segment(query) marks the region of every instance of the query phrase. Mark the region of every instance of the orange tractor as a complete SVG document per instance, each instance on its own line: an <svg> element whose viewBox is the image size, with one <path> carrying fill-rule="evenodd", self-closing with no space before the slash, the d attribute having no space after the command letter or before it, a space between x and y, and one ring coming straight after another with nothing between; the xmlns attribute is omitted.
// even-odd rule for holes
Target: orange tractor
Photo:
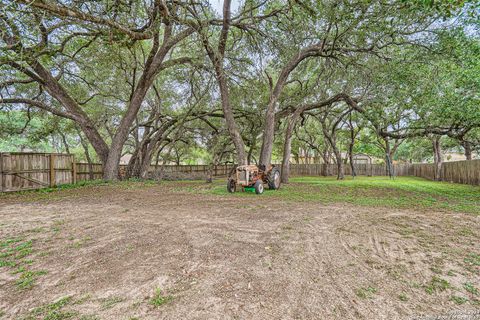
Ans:
<svg viewBox="0 0 480 320"><path fill-rule="evenodd" d="M264 184L268 185L269 189L277 190L280 186L280 170L271 164L267 169L265 166L247 165L241 165L243 166L238 166L232 170L228 179L227 186L227 190L232 193L236 191L238 185L243 191L248 190L254 190L256 194L262 194L264 190Z"/></svg>

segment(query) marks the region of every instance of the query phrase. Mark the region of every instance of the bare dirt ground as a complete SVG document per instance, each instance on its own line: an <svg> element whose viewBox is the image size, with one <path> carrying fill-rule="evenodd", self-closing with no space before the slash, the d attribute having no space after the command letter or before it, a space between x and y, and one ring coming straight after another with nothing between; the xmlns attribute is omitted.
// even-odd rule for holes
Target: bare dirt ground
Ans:
<svg viewBox="0 0 480 320"><path fill-rule="evenodd" d="M0 311L4 319L407 319L418 316L446 314L450 312L467 315L469 320L479 318L480 262L480 217L470 214L359 207L348 205L323 205L313 202L278 201L265 197L237 197L189 192L179 182L150 186L121 185L93 186L56 192L36 199L36 193L0 198L0 238L5 259L13 263L0 267Z"/></svg>

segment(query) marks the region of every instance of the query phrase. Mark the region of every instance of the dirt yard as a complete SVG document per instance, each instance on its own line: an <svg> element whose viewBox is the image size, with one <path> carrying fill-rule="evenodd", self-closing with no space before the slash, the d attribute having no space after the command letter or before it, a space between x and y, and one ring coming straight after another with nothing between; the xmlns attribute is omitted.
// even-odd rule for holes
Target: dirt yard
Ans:
<svg viewBox="0 0 480 320"><path fill-rule="evenodd" d="M406 319L455 313L473 319L480 319L480 216L471 213L361 206L340 203L324 204L314 201L294 201L280 197L223 195L195 188L196 184L187 181L146 185L138 183L90 186L45 194L36 192L0 197L0 288L0 318L11 319Z"/></svg>

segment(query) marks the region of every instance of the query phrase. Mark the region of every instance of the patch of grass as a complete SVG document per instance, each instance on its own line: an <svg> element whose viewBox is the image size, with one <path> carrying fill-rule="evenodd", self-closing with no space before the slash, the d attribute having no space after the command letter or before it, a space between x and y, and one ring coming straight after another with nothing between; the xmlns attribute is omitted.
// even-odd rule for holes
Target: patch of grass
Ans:
<svg viewBox="0 0 480 320"><path fill-rule="evenodd" d="M480 266L480 255L478 254L472 253L468 255L464 260L465 263L470 266Z"/></svg>
<svg viewBox="0 0 480 320"><path fill-rule="evenodd" d="M86 236L79 240L75 241L71 244L71 247L76 248L78 248L77 249L82 247L89 241L93 239L89 236ZM69 240L73 240L74 239L73 237Z"/></svg>
<svg viewBox="0 0 480 320"><path fill-rule="evenodd" d="M160 288L156 288L154 295L150 300L150 304L156 307L159 307L173 300L173 296L169 295L162 295L162 292Z"/></svg>
<svg viewBox="0 0 480 320"><path fill-rule="evenodd" d="M0 248L4 248L12 244L17 243L23 240L25 238L18 237L20 238L13 238L0 241Z"/></svg>
<svg viewBox="0 0 480 320"><path fill-rule="evenodd" d="M78 312L68 311L61 310L66 306L72 302L72 297L70 296L60 298L60 299L50 304L45 305L36 308L31 311L30 316L25 319L37 319L40 317L45 320L57 320L70 319L78 315Z"/></svg>
<svg viewBox="0 0 480 320"><path fill-rule="evenodd" d="M22 317L21 319L26 320L35 320L39 319L48 320L64 320L68 319L89 320L96 320L101 319L96 315L92 314L88 315L83 315L76 311L68 310L70 308L74 305L80 304L84 302L88 299L89 295L87 295L82 297L78 300L74 300L72 296L66 296L59 299L52 303L46 304L35 308L29 312L27 316Z"/></svg>
<svg viewBox="0 0 480 320"><path fill-rule="evenodd" d="M457 233L460 235L466 237L470 237L475 235L475 233L469 228L465 228L467 227L463 228Z"/></svg>
<svg viewBox="0 0 480 320"><path fill-rule="evenodd" d="M290 184L285 184L277 191L265 190L261 197L270 197L281 200L298 202L305 201L325 204L336 203L348 203L352 205L409 209L431 209L448 212L459 212L480 214L480 187L474 186L433 181L412 177L399 177L392 179L385 177L357 177L353 179L348 177L344 180L339 181L332 177L293 177ZM252 193L244 192L237 192L231 195L227 192L224 181L218 181L212 184L207 184L196 181L176 183L174 190L185 192L206 193L232 197L253 197Z"/></svg>
<svg viewBox="0 0 480 320"><path fill-rule="evenodd" d="M448 276L455 276L456 274L456 272L452 270L449 270L447 273Z"/></svg>
<svg viewBox="0 0 480 320"><path fill-rule="evenodd" d="M95 315L83 315L81 316L80 316L79 320L100 320L101 318L99 316Z"/></svg>
<svg viewBox="0 0 480 320"><path fill-rule="evenodd" d="M34 239L26 240L22 237L18 237L18 238L2 240L0 242L0 267L16 268L10 272L13 275L19 275L19 278L15 282L18 289L30 289L34 284L37 278L47 273L48 272L42 270L36 271L29 270L27 267L35 262L31 259L25 259L29 256L34 253L33 246Z"/></svg>
<svg viewBox="0 0 480 320"><path fill-rule="evenodd" d="M107 309L111 308L115 305L125 300L124 299L124 298L116 296L111 296L113 297L109 297L103 300L101 304L102 309Z"/></svg>
<svg viewBox="0 0 480 320"><path fill-rule="evenodd" d="M442 269L438 267L434 266L430 267L430 270L435 273L437 274L441 274L442 273Z"/></svg>
<svg viewBox="0 0 480 320"><path fill-rule="evenodd" d="M442 292L451 287L450 283L446 280L436 276L434 276L428 284L424 286L425 291L429 294L433 294L435 293Z"/></svg>
<svg viewBox="0 0 480 320"><path fill-rule="evenodd" d="M78 299L73 302L74 305L80 305L90 300L91 296L90 294L86 294L82 296Z"/></svg>
<svg viewBox="0 0 480 320"><path fill-rule="evenodd" d="M360 288L355 290L355 293L359 298L363 299L372 298L373 296L377 291L377 289L373 287L370 286L366 288Z"/></svg>
<svg viewBox="0 0 480 320"><path fill-rule="evenodd" d="M450 300L459 305L466 304L464 303L468 302L468 299L464 297L456 296L452 296L451 295Z"/></svg>
<svg viewBox="0 0 480 320"><path fill-rule="evenodd" d="M14 267L16 266L16 262L15 261L11 261L2 259L0 259L0 267Z"/></svg>
<svg viewBox="0 0 480 320"><path fill-rule="evenodd" d="M399 299L400 300L404 302L408 301L408 296L404 293L400 293L398 297Z"/></svg>
<svg viewBox="0 0 480 320"><path fill-rule="evenodd" d="M39 276L47 274L47 272L42 270L40 271L30 271L26 270L21 273L20 277L16 282L17 287L21 289L29 289L33 286L35 281Z"/></svg>
<svg viewBox="0 0 480 320"><path fill-rule="evenodd" d="M468 292L476 296L480 295L479 294L479 290L471 283L468 282L464 284L464 289Z"/></svg>
<svg viewBox="0 0 480 320"><path fill-rule="evenodd" d="M26 272L26 268L23 266L21 266L19 267L10 273L14 275L15 274Z"/></svg>
<svg viewBox="0 0 480 320"><path fill-rule="evenodd" d="M38 227L28 230L28 232L33 233L41 233L45 231L46 230L42 227Z"/></svg>
<svg viewBox="0 0 480 320"><path fill-rule="evenodd" d="M84 181L80 181L75 184L65 184L59 185L53 188L47 188L29 191L24 191L19 193L29 192L44 193L50 193L62 190L66 190L79 188L87 186L96 186L107 185L109 182L101 180L82 180Z"/></svg>

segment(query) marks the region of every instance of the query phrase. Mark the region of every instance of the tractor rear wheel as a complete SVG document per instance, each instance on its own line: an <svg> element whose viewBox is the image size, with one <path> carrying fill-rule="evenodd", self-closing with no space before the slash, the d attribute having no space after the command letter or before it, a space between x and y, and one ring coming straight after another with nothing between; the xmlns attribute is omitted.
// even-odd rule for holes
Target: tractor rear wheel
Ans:
<svg viewBox="0 0 480 320"><path fill-rule="evenodd" d="M263 181L259 179L259 180L256 181L254 185L255 190L256 194L262 194L264 190Z"/></svg>
<svg viewBox="0 0 480 320"><path fill-rule="evenodd" d="M273 167L269 173L268 176L268 183L269 189L275 190L279 189L281 180L279 168Z"/></svg>
<svg viewBox="0 0 480 320"><path fill-rule="evenodd" d="M234 179L228 179L227 184L227 191L230 193L234 193L236 190L236 183Z"/></svg>

